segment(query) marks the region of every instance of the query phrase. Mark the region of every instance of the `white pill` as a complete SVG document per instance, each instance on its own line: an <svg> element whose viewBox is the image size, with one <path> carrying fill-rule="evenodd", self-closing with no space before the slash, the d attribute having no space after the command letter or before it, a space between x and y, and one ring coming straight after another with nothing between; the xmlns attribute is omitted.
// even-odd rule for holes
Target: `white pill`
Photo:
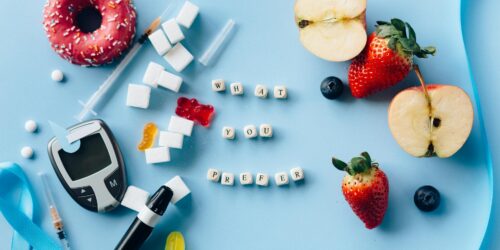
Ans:
<svg viewBox="0 0 500 250"><path fill-rule="evenodd" d="M28 159L33 157L34 152L32 148L27 146L26 146L22 148L20 152L22 157Z"/></svg>
<svg viewBox="0 0 500 250"><path fill-rule="evenodd" d="M60 82L64 79L64 75L62 71L60 70L53 70L51 74L51 77L53 81Z"/></svg>
<svg viewBox="0 0 500 250"><path fill-rule="evenodd" d="M34 133L37 129L37 123L33 120L28 120L27 122L26 120L24 127L26 131L30 133Z"/></svg>

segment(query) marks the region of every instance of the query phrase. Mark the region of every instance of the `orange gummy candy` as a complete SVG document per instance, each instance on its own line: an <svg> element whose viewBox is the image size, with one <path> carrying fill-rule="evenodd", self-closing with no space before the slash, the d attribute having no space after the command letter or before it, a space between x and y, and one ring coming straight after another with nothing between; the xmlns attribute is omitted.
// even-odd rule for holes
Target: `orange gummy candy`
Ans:
<svg viewBox="0 0 500 250"><path fill-rule="evenodd" d="M152 147L156 136L158 131L158 127L153 123L146 123L144 127L142 140L136 148L140 151L144 151L147 149Z"/></svg>

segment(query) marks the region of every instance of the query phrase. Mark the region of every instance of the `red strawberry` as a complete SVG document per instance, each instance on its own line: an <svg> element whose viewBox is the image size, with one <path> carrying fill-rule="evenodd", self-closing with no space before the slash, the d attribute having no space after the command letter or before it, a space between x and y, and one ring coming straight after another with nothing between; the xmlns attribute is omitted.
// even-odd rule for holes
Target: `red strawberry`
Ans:
<svg viewBox="0 0 500 250"><path fill-rule="evenodd" d="M335 158L332 158L333 165L339 170L347 172L342 182L342 190L345 198L354 212L365 224L366 228L372 229L380 225L384 217L388 204L389 184L386 176L384 172L380 170L377 163L372 162L368 152L364 152L358 157L354 157L348 164Z"/></svg>
<svg viewBox="0 0 500 250"><path fill-rule="evenodd" d="M377 21L376 31L369 36L367 43L363 51L354 59L349 68L348 79L352 95L357 98L363 98L375 92L385 89L394 85L401 81L407 76L411 69L413 64L413 55L422 58L426 58L429 54L434 55L437 50L433 47L428 47L422 48L417 44L415 32L409 24L397 19L392 19L390 23L381 21Z"/></svg>

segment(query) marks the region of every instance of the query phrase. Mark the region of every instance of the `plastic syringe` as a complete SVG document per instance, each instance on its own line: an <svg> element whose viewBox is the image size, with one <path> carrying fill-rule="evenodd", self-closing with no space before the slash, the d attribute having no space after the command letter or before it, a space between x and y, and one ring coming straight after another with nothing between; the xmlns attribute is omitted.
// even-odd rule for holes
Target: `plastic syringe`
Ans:
<svg viewBox="0 0 500 250"><path fill-rule="evenodd" d="M229 19L226 23L225 25L216 37L199 59L198 61L204 66L208 66L213 59L218 53L221 47L222 47L229 36L235 25L235 21L233 19Z"/></svg>
<svg viewBox="0 0 500 250"><path fill-rule="evenodd" d="M134 45L123 59L118 65L108 78L99 86L98 90L94 92L87 102L79 101L83 108L79 114L75 118L80 122L84 120L90 112L91 113L96 116L97 114L94 110L95 107L105 94L111 87L124 70L136 55L139 50L152 32L157 29L161 22L161 18L168 14L172 9L174 5L178 0L171 0L160 16L154 20Z"/></svg>
<svg viewBox="0 0 500 250"><path fill-rule="evenodd" d="M136 55L139 50L147 39L150 34L159 26L160 22L160 16L154 20L144 33L134 45L112 73L104 82L103 84L99 86L98 90L94 92L87 102L79 101L83 108L79 114L75 118L79 121L84 120L88 114L88 113L92 113L94 115L98 115L94 110L95 107L102 98L103 96L111 87L124 70Z"/></svg>
<svg viewBox="0 0 500 250"><path fill-rule="evenodd" d="M64 250L70 250L70 247L64 231L62 220L60 217L57 209L54 202L50 186L49 185L46 173L42 172L38 174L41 178L45 196L49 205L49 210L52 220L53 225L56 231L57 236Z"/></svg>

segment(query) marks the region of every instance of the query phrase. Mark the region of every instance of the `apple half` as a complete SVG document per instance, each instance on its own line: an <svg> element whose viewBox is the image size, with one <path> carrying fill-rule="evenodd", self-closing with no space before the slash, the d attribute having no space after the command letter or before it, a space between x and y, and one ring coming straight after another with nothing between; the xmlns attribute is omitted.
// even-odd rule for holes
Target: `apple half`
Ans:
<svg viewBox="0 0 500 250"><path fill-rule="evenodd" d="M451 156L457 152L464 144L469 136L473 125L473 107L469 97L463 89L451 85L431 84L426 86L428 95L423 87L411 87L399 93L392 101L389 107L388 116L389 127L393 136L399 145L409 154L416 157L424 157L437 156L441 158L446 158Z"/></svg>
<svg viewBox="0 0 500 250"><path fill-rule="evenodd" d="M295 21L299 28L301 42L305 48L315 55L329 61L346 61L351 59L360 54L365 46L367 39L365 14L366 12L366 0L297 0L295 4Z"/></svg>

